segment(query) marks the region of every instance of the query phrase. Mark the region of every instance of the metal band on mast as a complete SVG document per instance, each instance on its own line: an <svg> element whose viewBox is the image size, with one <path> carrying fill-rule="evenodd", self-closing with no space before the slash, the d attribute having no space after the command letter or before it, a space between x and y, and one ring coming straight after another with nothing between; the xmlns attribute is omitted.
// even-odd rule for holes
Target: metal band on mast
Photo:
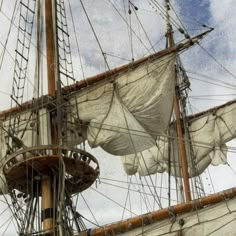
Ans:
<svg viewBox="0 0 236 236"><path fill-rule="evenodd" d="M191 194L190 189L189 178L187 162L186 149L185 150L184 136L182 131L181 116L180 112L179 95L177 89L176 90L176 91L174 99L174 110L176 118L177 135L178 139L178 143L179 157L181 165L181 169L183 178L184 185L184 189L186 201L191 201ZM169 0L165 0L166 15L167 23L167 31L166 35L168 42L169 47L173 47L175 44L173 36L172 26L171 25L169 11L170 9ZM177 83L177 77L176 79L176 85Z"/></svg>

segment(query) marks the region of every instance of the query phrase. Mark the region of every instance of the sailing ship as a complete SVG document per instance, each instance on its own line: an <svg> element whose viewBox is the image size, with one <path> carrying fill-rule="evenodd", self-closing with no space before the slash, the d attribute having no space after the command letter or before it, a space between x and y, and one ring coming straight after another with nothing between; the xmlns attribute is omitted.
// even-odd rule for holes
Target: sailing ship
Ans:
<svg viewBox="0 0 236 236"><path fill-rule="evenodd" d="M89 10L101 3L86 2L81 0L77 12L84 17L85 28L90 27L101 57L97 58L90 50L96 44L90 42L86 48L90 61L103 61L104 72L85 78L82 66L80 72L83 79L76 81L72 60L78 58L83 65L73 14L73 6L70 1L58 0L37 1L33 0L15 1L12 18L4 16L11 22L2 53L2 61L6 53L11 54L7 49L9 36L13 26L17 28L12 87L11 94L11 107L1 112L0 134L1 158L0 186L3 202L8 204L11 218L4 222L7 226L2 235L6 233L13 216L16 230L8 235L65 235L69 236L131 235L236 235L236 231L232 226L236 217L236 187L217 193L208 195L204 189L202 176L210 165L228 164L227 153L235 149L226 145L236 137L235 112L236 104L235 100L195 113L190 113L186 105L189 97L190 84L188 74L181 61L182 55L200 43L214 29L204 24L200 25L202 30L192 37L182 23L173 18L174 11L172 1L166 0L161 3L155 0L139 1L107 1L103 6L109 5L128 28L129 43L119 44L124 52L130 46L131 56L128 64L120 63L125 58L111 54L104 50L92 21ZM157 51L137 13L141 10L152 14L157 13L166 21L165 40L165 48ZM118 163L114 156L119 157L127 177L115 179ZM30 101L25 95L28 81L34 80ZM102 202L96 193L122 208L121 215L109 202ZM68 18L70 14L71 28L75 35L75 45L71 46ZM135 18L138 22L139 29L146 38L144 43L132 22ZM110 197L104 186L108 183L113 189ZM112 38L108 30L104 36L106 41ZM123 206L115 201L117 197L122 198ZM101 215L109 220L96 221ZM141 49L137 42L143 47L136 55L133 49ZM157 184L162 184L165 178L165 187L159 188ZM175 41L174 36L182 37L180 41ZM4 4L2 0L1 11L4 14ZM112 66L116 59L120 65ZM113 215L117 222L112 223ZM151 10L147 10L147 6L151 5ZM86 61L92 72L92 66ZM115 218L120 214L120 221ZM42 82L48 80L47 86ZM115 56L114 61L108 59Z"/></svg>

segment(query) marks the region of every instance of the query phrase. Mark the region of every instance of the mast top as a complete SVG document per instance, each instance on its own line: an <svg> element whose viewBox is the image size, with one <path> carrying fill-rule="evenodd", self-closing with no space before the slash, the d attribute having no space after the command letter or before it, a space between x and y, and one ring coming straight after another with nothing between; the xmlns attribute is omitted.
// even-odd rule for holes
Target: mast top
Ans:
<svg viewBox="0 0 236 236"><path fill-rule="evenodd" d="M172 26L170 20L170 14L169 13L170 9L170 5L168 4L170 4L169 0L165 0L166 15L167 29L167 34L171 33L172 29Z"/></svg>

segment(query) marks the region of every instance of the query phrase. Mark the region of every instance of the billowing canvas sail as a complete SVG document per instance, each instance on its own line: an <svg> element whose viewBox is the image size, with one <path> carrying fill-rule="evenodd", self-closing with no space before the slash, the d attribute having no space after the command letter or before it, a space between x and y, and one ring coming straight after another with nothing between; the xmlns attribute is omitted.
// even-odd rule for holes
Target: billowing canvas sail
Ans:
<svg viewBox="0 0 236 236"><path fill-rule="evenodd" d="M175 53L170 53L165 56L144 61L137 66L131 67L127 70L99 83L71 96L65 109L69 109L66 112L67 122L63 122L63 133L66 134L66 142L71 146L75 146L79 144L83 141L87 140L91 147L101 147L109 153L115 155L127 155L142 151L153 146L158 135L163 134L168 126L173 108L173 102L175 82L174 80L175 60ZM21 122L17 124L17 139L20 140L22 145L16 151L26 147L31 147L37 144L47 145L50 144L49 121L48 122L49 113L46 108L39 108L39 121L34 120L34 113L29 109L18 113ZM1 128L1 165L3 164L7 153L7 143L6 138L10 137L6 131L9 125L9 119L14 119L14 114L2 122L2 126L5 127L5 131ZM2 176L1 188L3 193L7 191L4 176ZM37 121L40 128L39 133L34 132Z"/></svg>
<svg viewBox="0 0 236 236"><path fill-rule="evenodd" d="M188 153L187 158L188 166L188 170L190 177L200 175L210 164L214 165L225 164L227 161L227 148L226 143L236 137L236 125L234 119L236 115L236 102L232 102L222 106L212 109L207 112L201 113L191 117L189 117L189 137L185 134L185 141ZM160 137L156 140L156 144L151 148L139 153L121 157L125 171L129 176L138 172L141 175L150 175L158 172L161 173L168 170L169 157L170 158L171 174L178 177L182 175L181 172L179 159L178 155L177 138L173 128L173 123L169 129L169 134L164 137Z"/></svg>
<svg viewBox="0 0 236 236"><path fill-rule="evenodd" d="M63 115L62 135L63 143L70 146L76 146L87 140L92 148L99 146L109 153L118 156L130 155L138 153L153 147L156 143L158 137L165 134L170 122L171 115L173 108L173 100L175 91L175 69L176 53L186 49L190 47L197 42L211 30L209 30L191 39L186 40L181 43L134 62L106 72L62 89L62 95L66 94L65 101L62 105ZM35 101L29 101L0 113L3 128L0 133L1 139L0 141L1 149L0 153L1 169L5 159L8 150L6 138L10 135L5 131L9 129L9 119L13 119L16 116L20 117L17 127L13 127L17 132L17 138L22 144L14 152L27 147L31 147L37 144L47 145L51 143L50 138L49 115L48 106L55 108L54 98L44 96ZM39 102L38 110L39 116L39 120L34 120L35 113L32 112L35 102ZM0 184L0 188L3 192L7 191L4 178L2 176ZM33 131L36 123L40 127L37 134Z"/></svg>
<svg viewBox="0 0 236 236"><path fill-rule="evenodd" d="M73 108L72 116L76 116L78 110L79 112L79 118L82 124L82 133L86 133L85 140L87 139L91 147L101 147L110 154L117 155L126 155L136 153L144 150L153 146L158 135L164 134L169 124L173 106L173 102L175 82L174 78L175 62L175 54L171 53L161 58L150 61L146 61L134 69L132 68L124 73L116 76L113 81L109 81L92 87L76 95L76 99L72 98L70 102Z"/></svg>

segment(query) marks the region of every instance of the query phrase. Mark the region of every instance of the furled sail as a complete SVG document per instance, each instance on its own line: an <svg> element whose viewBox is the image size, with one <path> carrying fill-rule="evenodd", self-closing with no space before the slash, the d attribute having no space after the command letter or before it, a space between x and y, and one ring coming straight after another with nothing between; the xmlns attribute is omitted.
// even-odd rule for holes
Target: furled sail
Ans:
<svg viewBox="0 0 236 236"><path fill-rule="evenodd" d="M227 148L226 143L236 137L236 125L234 119L236 115L236 101L234 101L204 112L203 112L187 118L189 125L189 135L185 135L185 141L187 149L189 148L187 157L189 177L200 175L210 164L214 165L225 164L227 161ZM161 173L168 170L168 164L170 159L171 173L172 175L180 177L181 173L177 144L177 138L174 132L173 124L170 124L168 136L161 136L156 140L156 144L151 148L139 153L130 155L122 156L121 159L125 170L128 175L132 175L138 172L142 176L154 174L158 172Z"/></svg>
<svg viewBox="0 0 236 236"><path fill-rule="evenodd" d="M92 148L100 146L109 153L115 155L128 155L142 151L153 146L158 135L164 134L169 124L173 106L173 102L175 82L174 78L175 62L175 54L171 53L158 59L146 61L135 68L132 67L125 72L118 75L111 81L107 81L92 87L90 89L80 93L76 97L76 99L72 98L70 102L73 108L72 116L76 116L78 110L79 112L79 118L82 123L82 129L86 130L86 138Z"/></svg>

